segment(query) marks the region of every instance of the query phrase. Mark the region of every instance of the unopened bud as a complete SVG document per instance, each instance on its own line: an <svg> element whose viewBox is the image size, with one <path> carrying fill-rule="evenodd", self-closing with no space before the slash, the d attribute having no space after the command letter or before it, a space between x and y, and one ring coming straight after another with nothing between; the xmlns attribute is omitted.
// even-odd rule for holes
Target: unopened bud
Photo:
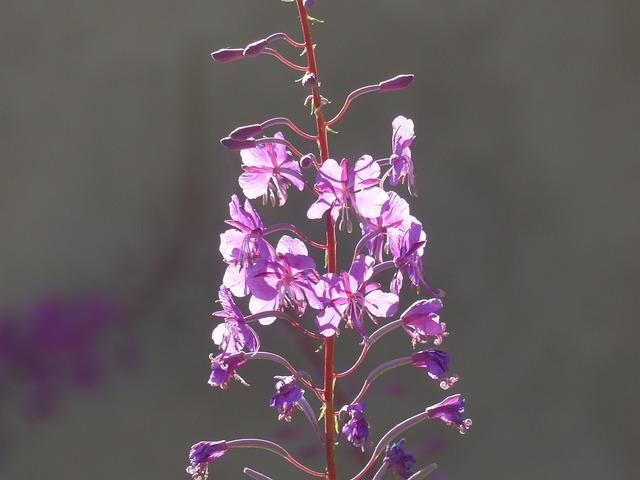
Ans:
<svg viewBox="0 0 640 480"><path fill-rule="evenodd" d="M311 72L307 72L302 78L301 81L302 86L308 89L313 89L317 84L317 79L315 74Z"/></svg>
<svg viewBox="0 0 640 480"><path fill-rule="evenodd" d="M310 167L316 163L316 157L313 153L309 153L305 155L299 160L300 167L305 169Z"/></svg>
<svg viewBox="0 0 640 480"><path fill-rule="evenodd" d="M211 55L214 60L224 63L231 62L243 58L243 49L221 49L212 53Z"/></svg>
<svg viewBox="0 0 640 480"><path fill-rule="evenodd" d="M305 8L309 8L315 5L315 0L303 0L303 5Z"/></svg>
<svg viewBox="0 0 640 480"><path fill-rule="evenodd" d="M243 126L236 129L230 133L229 137L234 140L245 140L251 138L249 137L254 137L260 134L263 130L262 126L258 124Z"/></svg>
<svg viewBox="0 0 640 480"><path fill-rule="evenodd" d="M230 137L226 137L221 139L220 143L225 147L231 150L241 150L250 148L254 148L256 145L256 140L252 139L237 140Z"/></svg>
<svg viewBox="0 0 640 480"><path fill-rule="evenodd" d="M251 57L259 55L267 47L268 43L266 39L261 40L257 41L250 44L243 50L243 55L247 57Z"/></svg>
<svg viewBox="0 0 640 480"><path fill-rule="evenodd" d="M381 91L383 92L403 89L407 87L412 83L414 79L414 75L410 74L406 74L404 75L399 75L391 79L382 82L378 85Z"/></svg>

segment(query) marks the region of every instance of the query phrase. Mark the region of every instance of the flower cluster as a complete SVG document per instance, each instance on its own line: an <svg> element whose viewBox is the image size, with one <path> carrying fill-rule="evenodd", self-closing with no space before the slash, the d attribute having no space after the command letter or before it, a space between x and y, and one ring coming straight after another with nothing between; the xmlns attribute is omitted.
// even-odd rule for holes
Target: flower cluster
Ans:
<svg viewBox="0 0 640 480"><path fill-rule="evenodd" d="M243 171L237 182L246 200L233 195L229 204L229 229L221 234L220 252L227 267L218 293L221 309L213 314L224 319L213 331L212 339L221 352L211 355L210 385L226 389L232 379L248 385L237 372L254 360L267 360L277 364L275 394L264 401L277 411L279 420L289 421L297 411L305 415L326 453L326 469L320 473L299 463L284 448L268 440L250 439L196 443L191 449L189 472L195 479L208 477L208 463L235 447L264 448L283 457L309 475L335 480L338 474L334 454L340 436L362 451L372 446L369 442L371 425L365 417L365 396L371 383L388 370L405 365L426 369L429 378L440 381L442 390L455 385L459 376L448 373L450 359L447 353L434 347L387 361L369 373L359 394L348 404L336 409L334 390L336 382L358 370L372 345L390 332L401 327L409 334L404 348L415 348L417 343L439 346L448 334L437 313L443 308L442 293L433 290L425 279L423 260L427 239L421 222L411 215L409 203L402 197L405 187L410 195L417 195L415 169L410 147L415 137L413 120L398 115L390 124L391 149L388 157L376 158L365 152L356 160L330 158L326 131L343 116L352 100L364 94L400 90L410 85L414 76L405 75L357 89L348 96L340 112L328 121L324 117L326 101L320 94L314 46L311 40L309 10L316 2L296 0L304 41L299 43L280 32L242 48L218 50L211 55L216 61L229 62L267 53L291 68L303 72L302 87L312 90L309 99L316 125L316 134L307 134L287 118L279 117L237 128L220 142L226 147L239 152ZM380 479L389 468L402 478L421 478L436 468L432 464L414 473L415 458L404 450L405 440L390 444L401 432L425 419L439 419L465 434L472 421L463 418L464 401L456 394L403 421L380 437L366 465L352 480L357 480L367 473L384 451L384 458L373 478ZM267 326L278 320L285 321L297 330L293 335L307 335L319 344L324 354L323 384L279 355L263 350L254 324ZM263 206L283 207L291 196L306 204L306 219L323 221L327 228L325 241L313 241L292 223L265 225L251 200L262 199ZM347 341L346 348L361 348L360 356L350 369L337 373L334 368L336 340L344 328L355 330L361 346ZM337 269L337 234L349 235L358 229L361 233L347 269ZM285 125L301 138L319 146L319 154L297 150L279 130L271 136L258 137L276 125ZM295 65L271 46L280 39L305 52L308 65ZM398 316L400 298L411 291L423 296ZM318 251L325 256L325 270L319 269L309 249ZM270 478L248 467L244 473L257 480ZM244 297L248 313L239 308L235 299ZM382 282L380 273L391 270L391 281ZM308 402L307 394L319 405L322 415ZM317 423L318 416L324 420L324 426Z"/></svg>

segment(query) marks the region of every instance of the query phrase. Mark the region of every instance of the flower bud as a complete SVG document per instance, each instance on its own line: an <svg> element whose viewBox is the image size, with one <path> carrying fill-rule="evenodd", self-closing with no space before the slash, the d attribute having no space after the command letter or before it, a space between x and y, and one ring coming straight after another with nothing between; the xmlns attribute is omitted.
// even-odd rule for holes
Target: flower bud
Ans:
<svg viewBox="0 0 640 480"><path fill-rule="evenodd" d="M310 167L314 164L316 163L316 156L312 153L310 153L305 155L300 159L299 163L301 168L305 169Z"/></svg>
<svg viewBox="0 0 640 480"><path fill-rule="evenodd" d="M409 74L399 75L391 79L382 82L378 85L381 91L383 92L403 89L409 86L413 81L415 75Z"/></svg>
<svg viewBox="0 0 640 480"><path fill-rule="evenodd" d="M253 139L237 140L230 137L226 137L221 139L220 143L225 147L229 149L234 151L252 148L256 146L256 141Z"/></svg>
<svg viewBox="0 0 640 480"><path fill-rule="evenodd" d="M268 45L268 41L265 39L260 40L250 44L244 49L243 54L246 57L251 57L259 55Z"/></svg>
<svg viewBox="0 0 640 480"><path fill-rule="evenodd" d="M229 137L234 140L240 141L241 140L246 140L252 137L259 135L263 130L262 126L258 124L254 124L236 128L235 130L230 133Z"/></svg>
<svg viewBox="0 0 640 480"><path fill-rule="evenodd" d="M310 72L308 72L301 78L301 83L303 87L309 89L313 89L317 84L317 79L314 73Z"/></svg>
<svg viewBox="0 0 640 480"><path fill-rule="evenodd" d="M305 8L309 8L315 5L315 0L303 0L303 5Z"/></svg>
<svg viewBox="0 0 640 480"><path fill-rule="evenodd" d="M243 49L221 49L212 53L211 55L213 59L220 62L225 63L231 62L243 58Z"/></svg>

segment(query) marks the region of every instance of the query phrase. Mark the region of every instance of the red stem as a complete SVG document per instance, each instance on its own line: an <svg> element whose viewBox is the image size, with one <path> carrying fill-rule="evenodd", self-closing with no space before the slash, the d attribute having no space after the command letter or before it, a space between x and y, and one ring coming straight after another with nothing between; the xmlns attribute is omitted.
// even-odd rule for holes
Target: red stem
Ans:
<svg viewBox="0 0 640 480"><path fill-rule="evenodd" d="M326 475L326 480L337 480L338 478L334 454L335 430L334 383L335 378L334 369L334 357L335 335L325 339L324 344L325 357L324 362L324 383L325 411L324 420L326 455L327 468ZM320 164L324 163L329 157L327 137L327 124L325 123L321 107L322 103L319 86L317 84L313 89L312 95L313 101L313 109L316 117L317 139L320 152ZM314 49L310 31L309 18L301 0L295 0L298 8L308 62L308 72L313 74L319 80ZM328 273L335 273L337 269L336 256L336 242L334 225L328 211L326 217L326 256Z"/></svg>

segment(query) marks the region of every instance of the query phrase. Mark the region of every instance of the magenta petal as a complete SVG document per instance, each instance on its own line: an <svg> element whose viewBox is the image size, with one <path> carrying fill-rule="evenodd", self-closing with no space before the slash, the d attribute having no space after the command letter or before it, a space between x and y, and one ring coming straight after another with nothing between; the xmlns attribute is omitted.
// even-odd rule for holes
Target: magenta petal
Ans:
<svg viewBox="0 0 640 480"><path fill-rule="evenodd" d="M238 182L244 193L247 198L254 199L263 195L267 192L271 175L269 172L261 173L263 172L252 172L245 171L239 178Z"/></svg>
<svg viewBox="0 0 640 480"><path fill-rule="evenodd" d="M357 283L357 285L351 285L352 291L354 291L358 289L360 285L370 278L373 272L373 267L375 264L375 259L367 255L358 255L354 260L349 270L349 274Z"/></svg>
<svg viewBox="0 0 640 480"><path fill-rule="evenodd" d="M307 217L310 219L318 219L322 218L324 214L332 205L336 197L327 193L321 193L317 200L310 206L307 212Z"/></svg>
<svg viewBox="0 0 640 480"><path fill-rule="evenodd" d="M281 254L285 254L290 253L290 254L306 256L308 255L308 251L306 247L305 243L298 239L285 235L283 235L279 241L276 249L276 253Z"/></svg>
<svg viewBox="0 0 640 480"><path fill-rule="evenodd" d="M333 305L329 305L324 310L320 312L316 319L316 324L321 335L328 337L333 336L338 329L343 314Z"/></svg>
<svg viewBox="0 0 640 480"><path fill-rule="evenodd" d="M359 214L367 218L375 218L381 215L384 206L388 200L388 196L384 191L384 190L378 187L371 187L355 193L355 207Z"/></svg>
<svg viewBox="0 0 640 480"><path fill-rule="evenodd" d="M226 270L223 278L223 282L236 297L245 297L249 292L246 283L246 276L244 270L241 266L229 265Z"/></svg>
<svg viewBox="0 0 640 480"><path fill-rule="evenodd" d="M379 290L374 290L365 297L365 301L368 311L375 317L389 317L395 314L397 310L399 299L396 294L383 292Z"/></svg>

